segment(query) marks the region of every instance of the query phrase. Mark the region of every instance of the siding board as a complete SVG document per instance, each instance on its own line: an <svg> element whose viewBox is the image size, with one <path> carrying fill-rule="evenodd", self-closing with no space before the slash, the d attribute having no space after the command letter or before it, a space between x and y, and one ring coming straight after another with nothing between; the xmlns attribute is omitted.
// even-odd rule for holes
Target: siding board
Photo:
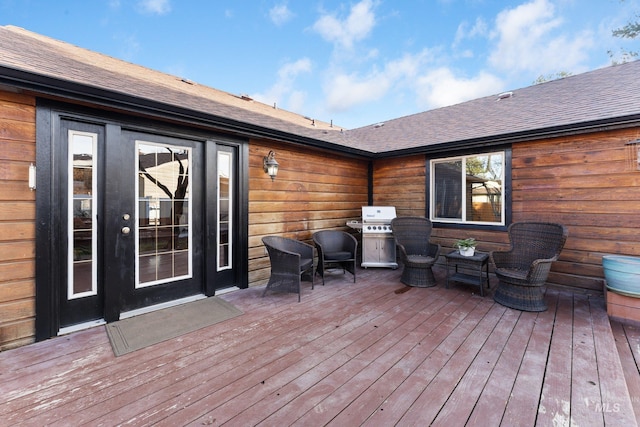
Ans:
<svg viewBox="0 0 640 427"><path fill-rule="evenodd" d="M35 192L28 189L28 165L35 162L35 98L27 95L0 91L0 329L0 349L4 350L33 342L35 333L35 311L34 307L35 289Z"/></svg>
<svg viewBox="0 0 640 427"><path fill-rule="evenodd" d="M417 155L404 158L375 160L374 165L374 176L373 180L374 196L374 205L395 206L398 216L425 216L426 161L424 156Z"/></svg>
<svg viewBox="0 0 640 427"><path fill-rule="evenodd" d="M363 160L339 157L326 152L290 146L268 141L251 141L249 149L249 257L249 286L263 285L268 280L270 272L268 256L261 241L262 236L274 234L310 242L313 232L325 229L334 229L349 230L346 225L347 221L361 218L361 206L367 205L368 195L367 162ZM280 165L278 175L273 182L263 171L262 166L263 157L272 149L276 154L276 159Z"/></svg>

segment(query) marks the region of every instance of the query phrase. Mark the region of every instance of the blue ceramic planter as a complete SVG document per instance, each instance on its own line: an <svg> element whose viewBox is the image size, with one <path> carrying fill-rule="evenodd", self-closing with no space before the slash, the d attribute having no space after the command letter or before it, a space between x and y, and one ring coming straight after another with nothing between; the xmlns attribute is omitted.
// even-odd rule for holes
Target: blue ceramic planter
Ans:
<svg viewBox="0 0 640 427"><path fill-rule="evenodd" d="M613 292L619 293L623 295L640 298L640 257L616 255L605 255L602 260L607 289Z"/></svg>

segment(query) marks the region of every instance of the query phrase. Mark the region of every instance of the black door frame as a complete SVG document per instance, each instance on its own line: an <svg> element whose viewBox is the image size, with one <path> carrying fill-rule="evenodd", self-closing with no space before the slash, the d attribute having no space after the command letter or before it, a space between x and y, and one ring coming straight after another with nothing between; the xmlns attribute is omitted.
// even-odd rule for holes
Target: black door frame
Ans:
<svg viewBox="0 0 640 427"><path fill-rule="evenodd" d="M208 198L215 199L218 193L217 182L217 157L221 147L224 151L233 152L235 158L233 178L234 184L232 196L235 200L235 208L232 212L232 224L241 224L246 226L234 227L234 242L232 255L233 269L229 270L217 271L216 257L217 253L217 225L218 213L216 207L212 206L207 212L205 228L206 232L206 243L209 261L205 269L206 275L206 296L214 296L216 291L231 286L236 286L243 288L248 287L248 226L248 209L239 207L248 206L248 182L246 169L241 166L246 163L248 158L248 145L234 143L230 141L218 140L208 140L204 151L207 161L205 192L206 190Z"/></svg>
<svg viewBox="0 0 640 427"><path fill-rule="evenodd" d="M38 98L36 112L36 159L37 171L36 210L36 341L42 340L57 336L60 329L60 313L59 300L61 268L56 256L56 243L61 237L60 204L53 194L54 183L60 181L58 160L54 154L53 139L63 118L105 126L105 149L110 156L119 156L121 133L124 129L133 131L201 141L204 146L204 187L203 206L212 204L206 201L217 194L214 187L208 184L215 181L217 165L210 160L217 159L217 144L235 147L237 154L237 200L234 257L234 273L235 287L246 288L248 284L248 140L216 134L214 130L207 132L189 127L183 127L145 119L134 120L131 116L79 107ZM206 206L201 213L204 217L204 227L201 257L204 265L202 290L208 297L215 294L218 274L213 261L216 255L215 228L218 213ZM120 314L119 296L105 290L105 309L104 320L108 322L118 320ZM105 205L105 218L111 221L121 221L119 212ZM104 274L122 275L133 274L129 271L109 271ZM117 188L111 187L104 196L109 197L108 192L118 192ZM112 267L105 262L104 270ZM119 227L120 223L109 226ZM111 246L114 242L105 242Z"/></svg>

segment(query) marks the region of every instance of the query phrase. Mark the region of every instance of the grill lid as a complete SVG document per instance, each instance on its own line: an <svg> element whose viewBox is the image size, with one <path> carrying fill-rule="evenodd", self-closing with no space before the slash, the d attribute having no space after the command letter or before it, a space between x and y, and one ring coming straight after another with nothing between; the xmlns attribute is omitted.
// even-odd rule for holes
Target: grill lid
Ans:
<svg viewBox="0 0 640 427"><path fill-rule="evenodd" d="M396 210L394 206L362 206L362 216L363 224L372 223L390 223L392 219L396 217Z"/></svg>

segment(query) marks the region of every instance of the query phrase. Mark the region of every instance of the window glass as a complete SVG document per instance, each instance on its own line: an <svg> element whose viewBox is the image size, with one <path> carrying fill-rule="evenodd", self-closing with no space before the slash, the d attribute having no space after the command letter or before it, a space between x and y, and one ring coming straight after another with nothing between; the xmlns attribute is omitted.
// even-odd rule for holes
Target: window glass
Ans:
<svg viewBox="0 0 640 427"><path fill-rule="evenodd" d="M97 160L96 156L97 142L97 134L74 131L69 131L68 146L69 157L68 161L69 217L69 248L70 252L68 271L68 298L73 299L97 294L97 267L96 258L97 250L96 205L98 200L96 175L97 171Z"/></svg>
<svg viewBox="0 0 640 427"><path fill-rule="evenodd" d="M137 159L138 173L137 188L138 202L137 213L138 221L136 245L138 274L136 287L143 287L191 277L192 271L191 240L192 241L191 225L189 172L191 163L191 149L138 141L137 146Z"/></svg>
<svg viewBox="0 0 640 427"><path fill-rule="evenodd" d="M503 152L491 153L435 160L431 160L431 220L442 222L504 225L504 169L505 157Z"/></svg>
<svg viewBox="0 0 640 427"><path fill-rule="evenodd" d="M231 253L232 255L232 235L229 230L232 230L232 214L231 210L233 205L232 194L233 181L231 180L233 163L232 152L218 152L218 163L217 184L218 192L217 196L218 210L218 239L217 266L218 270L230 269L232 265Z"/></svg>

